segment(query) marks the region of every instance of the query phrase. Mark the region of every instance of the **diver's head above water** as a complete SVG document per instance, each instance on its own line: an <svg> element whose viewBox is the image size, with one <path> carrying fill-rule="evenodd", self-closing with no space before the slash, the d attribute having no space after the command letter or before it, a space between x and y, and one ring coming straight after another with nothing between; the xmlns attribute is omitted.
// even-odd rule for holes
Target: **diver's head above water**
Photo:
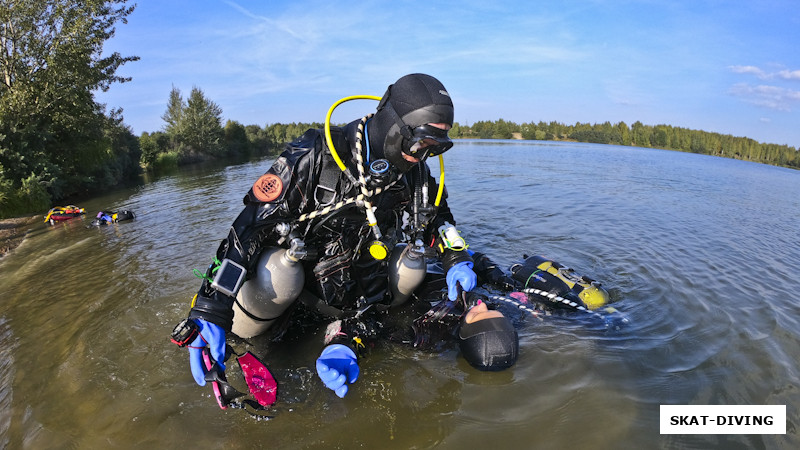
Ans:
<svg viewBox="0 0 800 450"><path fill-rule="evenodd" d="M416 164L430 156L436 156L450 149L453 144L447 134L453 123L454 113L452 101L444 86L434 77L423 74L412 74L402 77L389 87L381 100L376 113L367 126L372 160L385 158L401 172L407 172Z"/></svg>
<svg viewBox="0 0 800 450"><path fill-rule="evenodd" d="M462 355L472 366L485 371L497 371L505 369L513 365L517 359L519 347L518 334L509 320L498 311L488 309L485 303L479 301L477 305L473 307L466 313L458 331L458 342Z"/></svg>

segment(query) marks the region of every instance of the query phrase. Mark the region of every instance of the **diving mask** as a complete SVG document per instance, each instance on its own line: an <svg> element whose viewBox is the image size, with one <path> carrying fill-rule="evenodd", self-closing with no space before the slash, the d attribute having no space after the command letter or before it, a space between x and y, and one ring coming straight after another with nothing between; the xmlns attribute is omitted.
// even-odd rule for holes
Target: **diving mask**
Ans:
<svg viewBox="0 0 800 450"><path fill-rule="evenodd" d="M413 134L408 140L410 144L408 150L403 152L408 155L421 160L428 156L437 156L452 148L453 144L447 134L447 130L436 127L430 124L424 124L413 129Z"/></svg>

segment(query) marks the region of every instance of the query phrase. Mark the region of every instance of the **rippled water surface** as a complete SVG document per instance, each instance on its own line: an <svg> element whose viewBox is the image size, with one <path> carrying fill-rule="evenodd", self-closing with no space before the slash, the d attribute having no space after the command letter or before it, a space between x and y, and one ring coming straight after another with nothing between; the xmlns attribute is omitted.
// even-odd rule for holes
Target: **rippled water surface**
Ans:
<svg viewBox="0 0 800 450"><path fill-rule="evenodd" d="M205 267L241 206L241 197L272 161L264 160L228 167L196 167L83 203L90 213L109 208L134 210L138 220L100 228L87 227L91 218L32 229L23 245L0 261L0 448L532 448L800 448L799 386L800 334L797 270L800 266L797 224L800 217L800 172L722 158L647 149L583 144L509 141L461 141L445 158L450 205L467 240L506 268L526 254L543 254L604 283L618 309L629 315L632 324L616 334L588 328L578 320L521 318L521 355L515 367L501 373L482 373L470 368L454 349L437 355L387 343L361 362L362 375L345 399L339 399L317 381L313 366L319 348L320 334L278 345L262 340L240 343L264 358L280 384L273 421L257 421L238 410L220 411L207 388L196 387L190 375L186 353L168 342L169 331L185 314L199 281L190 270ZM787 435L659 435L660 404L787 405ZM244 385L232 370L232 383Z"/></svg>

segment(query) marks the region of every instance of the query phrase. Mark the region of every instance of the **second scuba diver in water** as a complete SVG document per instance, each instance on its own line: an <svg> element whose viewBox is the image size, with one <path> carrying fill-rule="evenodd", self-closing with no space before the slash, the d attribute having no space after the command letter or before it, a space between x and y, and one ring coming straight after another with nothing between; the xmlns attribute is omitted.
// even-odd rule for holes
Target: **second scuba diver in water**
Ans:
<svg viewBox="0 0 800 450"><path fill-rule="evenodd" d="M181 343L189 348L191 371L198 385L206 385L208 360L203 357L204 350L225 370L226 336L229 332L246 339L269 331L279 335L293 322L321 319L327 331L315 367L325 386L343 398L359 376L358 357L366 341L380 337L382 328L424 282L427 262L440 260L446 281L446 298L412 324L415 330L458 310L451 334L459 341L463 357L480 370L501 370L514 364L518 351L518 335L507 318L481 304L466 312L473 304L464 293L476 288L474 263L447 203L447 193L433 177L425 159L442 154L454 145L448 136L454 118L453 103L445 87L433 76L412 73L390 85L374 112L341 128L329 126L330 111L325 129L312 129L290 144L244 197L244 207L219 247L182 327L195 328L196 334L188 333Z"/></svg>

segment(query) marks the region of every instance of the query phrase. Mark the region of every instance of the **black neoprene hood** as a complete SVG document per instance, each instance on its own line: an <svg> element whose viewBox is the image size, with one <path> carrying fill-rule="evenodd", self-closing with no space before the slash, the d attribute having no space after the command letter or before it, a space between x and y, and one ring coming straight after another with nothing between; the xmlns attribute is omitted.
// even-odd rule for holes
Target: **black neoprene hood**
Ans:
<svg viewBox="0 0 800 450"><path fill-rule="evenodd" d="M440 81L431 76L423 74L411 74L401 78L387 89L378 107L378 111L385 107L388 102L405 124L412 128L429 123L444 123L452 126L454 114L453 104L449 94Z"/></svg>
<svg viewBox="0 0 800 450"><path fill-rule="evenodd" d="M518 334L508 319L504 317L494 317L470 323L462 322L458 332L458 342L463 357L475 368L486 371L497 371L505 369L513 365L517 360L519 345Z"/></svg>
<svg viewBox="0 0 800 450"><path fill-rule="evenodd" d="M370 122L369 136L373 154L372 159L385 158L402 172L407 172L414 164L404 160L401 153L408 152L411 143L409 138L415 128L430 123L442 123L452 127L454 115L453 104L449 94L440 81L430 75L420 74L410 74L401 78L389 86L380 103L377 112Z"/></svg>

